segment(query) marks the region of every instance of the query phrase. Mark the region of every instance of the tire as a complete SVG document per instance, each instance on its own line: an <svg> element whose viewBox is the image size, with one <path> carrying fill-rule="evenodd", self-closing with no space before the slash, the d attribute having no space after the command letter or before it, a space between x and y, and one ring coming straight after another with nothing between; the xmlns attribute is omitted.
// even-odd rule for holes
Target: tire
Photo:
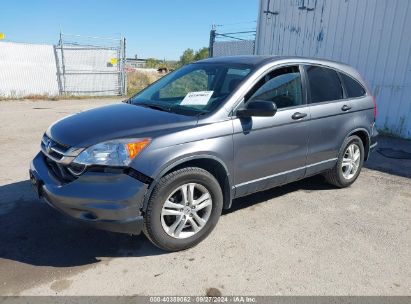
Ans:
<svg viewBox="0 0 411 304"><path fill-rule="evenodd" d="M362 140L357 136L353 135L348 137L344 142L340 150L337 163L331 170L325 173L325 177L328 183L340 188L344 188L350 186L356 180L360 173L363 165L364 159L364 146ZM349 166L345 165L350 162L343 159L349 160L349 156L348 151L349 147L357 147L360 153L357 168L354 173L353 171L349 172Z"/></svg>
<svg viewBox="0 0 411 304"><path fill-rule="evenodd" d="M151 242L158 247L167 251L180 251L195 246L207 237L215 227L222 212L223 198L221 187L215 177L207 171L203 169L195 167L189 167L174 171L161 178L151 194L146 210L144 224L144 232Z"/></svg>

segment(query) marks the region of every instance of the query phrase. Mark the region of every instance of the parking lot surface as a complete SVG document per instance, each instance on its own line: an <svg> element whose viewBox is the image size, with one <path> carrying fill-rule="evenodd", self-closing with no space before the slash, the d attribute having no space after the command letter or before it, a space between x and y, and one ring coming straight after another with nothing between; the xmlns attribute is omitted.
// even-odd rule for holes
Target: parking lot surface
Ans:
<svg viewBox="0 0 411 304"><path fill-rule="evenodd" d="M385 157L378 152L374 154L356 182L348 189L336 189L326 184L322 177L314 177L235 200L232 210L224 212L216 228L209 237L195 248L177 253L166 253L156 248L143 236L131 236L100 231L85 227L61 215L36 198L28 180L29 163L38 151L42 134L52 122L72 113L118 101L117 99L97 100L43 101L0 101L0 295L206 295L210 287L226 295L410 295L411 286L411 160ZM382 138L380 148L395 149L411 154L411 141Z"/></svg>

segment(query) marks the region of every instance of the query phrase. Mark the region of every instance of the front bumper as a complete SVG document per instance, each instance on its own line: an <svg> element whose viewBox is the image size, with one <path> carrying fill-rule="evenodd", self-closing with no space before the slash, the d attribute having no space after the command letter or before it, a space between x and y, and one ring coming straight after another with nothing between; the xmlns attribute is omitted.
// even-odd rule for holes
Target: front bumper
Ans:
<svg viewBox="0 0 411 304"><path fill-rule="evenodd" d="M63 182L56 177L47 165L44 154L41 151L33 160L30 167L30 179L40 198L53 207L63 213L75 219L93 226L100 229L123 233L140 234L143 227L143 217L140 211L148 185L126 174L120 173L86 172L72 182Z"/></svg>

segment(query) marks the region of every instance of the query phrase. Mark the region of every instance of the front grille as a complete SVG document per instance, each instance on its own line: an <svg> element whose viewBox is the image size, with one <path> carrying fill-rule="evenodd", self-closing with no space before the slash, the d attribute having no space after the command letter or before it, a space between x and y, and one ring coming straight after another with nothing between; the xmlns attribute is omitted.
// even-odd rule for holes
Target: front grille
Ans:
<svg viewBox="0 0 411 304"><path fill-rule="evenodd" d="M44 133L41 143L41 149L43 153L48 167L55 177L58 180L63 183L72 181L78 177L76 176L83 172L85 168L80 168L75 164L70 164L74 157L70 155L70 147L57 142L45 134Z"/></svg>
<svg viewBox="0 0 411 304"><path fill-rule="evenodd" d="M64 155L69 149L70 147L61 144L57 142L45 134L44 134L42 139L41 142L41 149L44 153L52 159L56 161L58 161L62 159Z"/></svg>
<svg viewBox="0 0 411 304"><path fill-rule="evenodd" d="M77 178L75 175L71 174L66 165L63 165L46 156L44 156L46 161L46 163L50 170L53 174L56 179L63 183L71 182Z"/></svg>

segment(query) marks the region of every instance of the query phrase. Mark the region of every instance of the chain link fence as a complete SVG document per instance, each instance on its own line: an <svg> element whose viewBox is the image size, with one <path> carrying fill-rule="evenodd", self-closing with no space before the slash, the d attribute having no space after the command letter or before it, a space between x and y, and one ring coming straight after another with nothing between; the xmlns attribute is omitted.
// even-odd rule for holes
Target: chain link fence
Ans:
<svg viewBox="0 0 411 304"><path fill-rule="evenodd" d="M209 45L210 53L210 57L230 56L241 55L253 55L255 51L255 37L256 31L254 30L237 31L231 32L223 32L217 31L214 26L210 32L210 40Z"/></svg>
<svg viewBox="0 0 411 304"><path fill-rule="evenodd" d="M0 98L15 98L40 96L77 95L99 96L127 95L125 67L125 38L109 38L89 37L74 35L60 34L58 45L18 43L6 41L0 43Z"/></svg>
<svg viewBox="0 0 411 304"><path fill-rule="evenodd" d="M56 63L53 45L49 44L34 44L10 42L0 42L0 99L7 98L19 98L29 96L56 96L60 94L59 90L56 72Z"/></svg>
<svg viewBox="0 0 411 304"><path fill-rule="evenodd" d="M59 91L63 94L72 95L89 95L93 96L114 95L126 95L126 77L124 69L125 61L125 38L112 38L88 37L76 35L60 34L59 44L54 47L56 59Z"/></svg>

